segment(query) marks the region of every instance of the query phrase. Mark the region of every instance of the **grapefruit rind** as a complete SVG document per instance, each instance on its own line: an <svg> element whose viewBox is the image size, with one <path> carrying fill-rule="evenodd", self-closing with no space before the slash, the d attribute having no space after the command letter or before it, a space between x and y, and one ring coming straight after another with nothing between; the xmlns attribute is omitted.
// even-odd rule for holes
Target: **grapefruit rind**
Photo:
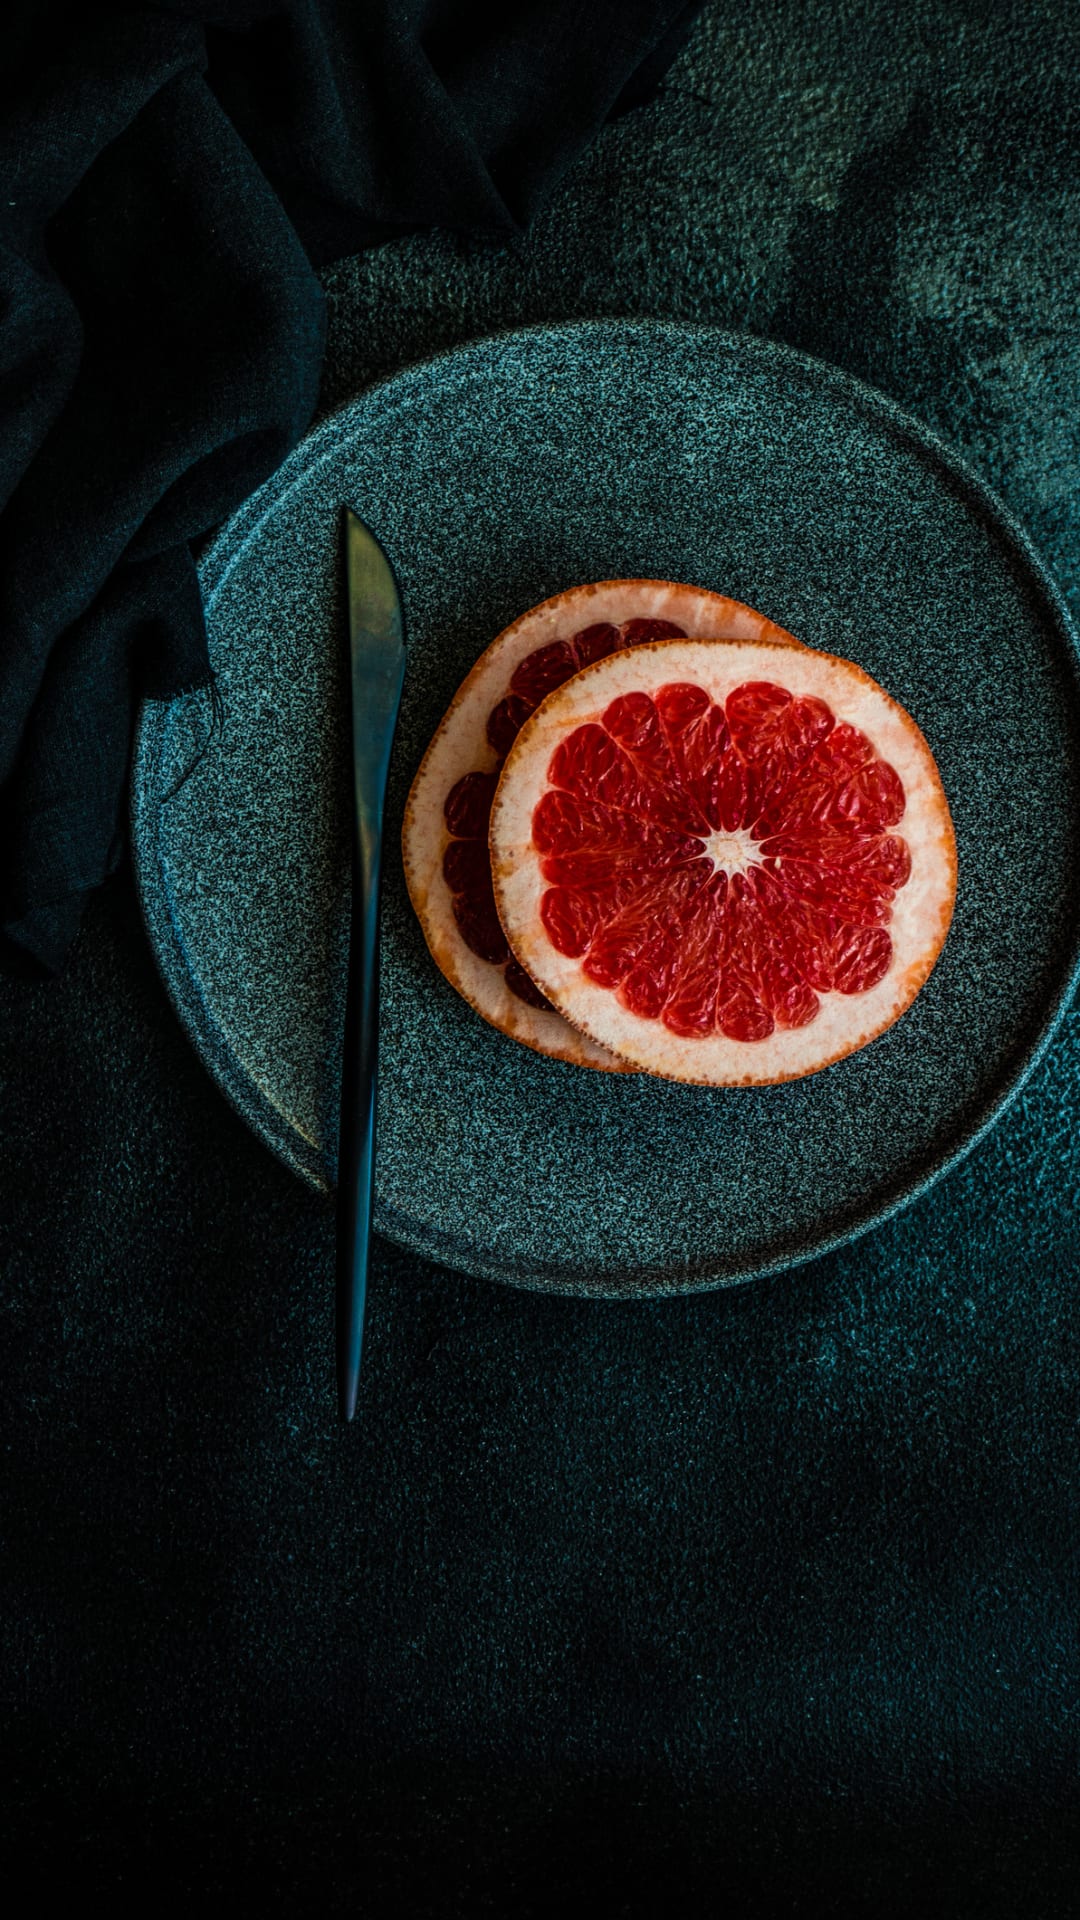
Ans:
<svg viewBox="0 0 1080 1920"><path fill-rule="evenodd" d="M512 951L545 994L580 1031L639 1070L688 1083L751 1086L796 1079L833 1064L882 1033L907 1010L930 974L946 938L955 900L957 869L955 838L948 805L933 755L916 723L867 673L851 663L821 652L757 642L710 643L669 640L648 643L585 668L545 700L522 728L503 768L491 814L490 842L496 903ZM819 1015L809 1024L747 1043L722 1034L685 1038L624 1008L612 991L589 980L579 960L561 954L552 946L539 915L545 884L532 835L533 811L548 786L548 768L556 747L578 726L599 720L612 701L629 692L651 693L671 682L693 682L721 704L738 685L768 679L792 693L826 701L836 717L860 729L902 780L907 804L898 828L913 858L910 879L896 894L888 929L894 946L891 964L880 982L861 994L822 993Z"/></svg>
<svg viewBox="0 0 1080 1920"><path fill-rule="evenodd" d="M446 979L487 1022L523 1044L556 1059L608 1071L625 1072L633 1067L553 1011L530 1007L507 987L502 970L474 954L461 936L453 912L453 897L443 875L443 858L450 839L442 808L454 783L470 772L494 773L501 763L486 734L489 713L506 692L516 667L535 650L600 621L618 625L632 618L665 619L683 627L690 636L769 642L778 647L800 648L801 643L765 616L742 603L704 589L663 580L608 580L571 588L537 605L508 626L486 649L458 689L431 742L413 782L405 809L402 844L406 885L432 958Z"/></svg>

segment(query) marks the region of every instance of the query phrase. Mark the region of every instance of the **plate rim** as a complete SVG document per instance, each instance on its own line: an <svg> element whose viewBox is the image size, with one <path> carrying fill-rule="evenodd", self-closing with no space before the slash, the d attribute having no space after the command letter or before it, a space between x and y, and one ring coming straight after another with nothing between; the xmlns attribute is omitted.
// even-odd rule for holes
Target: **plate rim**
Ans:
<svg viewBox="0 0 1080 1920"><path fill-rule="evenodd" d="M533 340L578 342L633 335L697 341L732 355L751 353L802 379L825 385L929 456L990 521L1042 601L1069 665L1080 707L1080 636L1063 592L1023 524L965 456L889 396L846 370L766 335L647 316L610 316L502 328L466 339L384 374L314 422L283 462L223 523L197 565L206 617L216 596L267 518L280 511L291 491L332 455L350 419L382 394L439 374L440 369ZM893 1218L953 1171L992 1131L1047 1054L1080 984L1080 903L1055 990L1047 1000L1040 1023L969 1125L962 1125L917 1178L899 1179L863 1207L852 1209L833 1230L727 1272L715 1256L678 1267L649 1265L591 1272L588 1287L582 1287L579 1267L537 1266L525 1274L479 1249L466 1248L434 1226L420 1230L394 1207L376 1200L375 1230L435 1265L527 1291L621 1301L685 1297L776 1276L837 1251ZM229 1104L275 1156L324 1197L333 1191L322 1169L322 1154L275 1105L239 1064L212 1020L175 925L167 872L160 855L161 804L154 785L168 711L187 694L164 700L145 698L139 707L133 744L128 807L133 870L142 919L159 974L187 1039Z"/></svg>

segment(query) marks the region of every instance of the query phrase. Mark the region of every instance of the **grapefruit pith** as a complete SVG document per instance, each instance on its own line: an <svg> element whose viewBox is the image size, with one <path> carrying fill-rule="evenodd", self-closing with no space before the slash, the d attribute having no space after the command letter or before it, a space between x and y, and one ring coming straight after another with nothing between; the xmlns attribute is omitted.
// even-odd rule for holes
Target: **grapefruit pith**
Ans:
<svg viewBox="0 0 1080 1920"><path fill-rule="evenodd" d="M625 1072L627 1064L563 1018L510 949L496 910L488 848L489 815L502 765L523 724L549 694L589 664L664 637L691 636L769 641L794 648L800 644L765 616L725 596L678 583L649 580L616 580L583 585L550 598L520 617L490 644L459 688L432 741L411 787L403 828L404 867L409 893L433 958L449 982L493 1025L538 1051L582 1065Z"/></svg>
<svg viewBox="0 0 1080 1920"><path fill-rule="evenodd" d="M905 1012L931 971L948 931L956 889L956 840L932 752L912 718L858 667L820 652L752 642L716 644L670 638L613 655L583 670L546 699L520 729L504 765L491 814L490 845L497 910L513 954L553 1005L587 1036L642 1071L705 1084L764 1084L812 1073L864 1045Z"/></svg>

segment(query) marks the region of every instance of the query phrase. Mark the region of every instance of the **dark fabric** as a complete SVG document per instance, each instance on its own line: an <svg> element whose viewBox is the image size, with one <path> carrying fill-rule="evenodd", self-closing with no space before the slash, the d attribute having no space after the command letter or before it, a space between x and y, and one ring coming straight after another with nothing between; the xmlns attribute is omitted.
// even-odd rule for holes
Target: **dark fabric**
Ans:
<svg viewBox="0 0 1080 1920"><path fill-rule="evenodd" d="M58 965L78 924L84 897L115 866L122 843L122 802L134 707L141 694L167 696L206 680L209 665L190 546L269 474L304 430L316 401L325 330L323 296L311 264L422 224L513 235L604 119L649 96L696 8L681 0L521 0L493 9L465 0L221 0L220 4L71 7L62 0L20 0L4 23L8 41L0 89L0 871L0 921L9 939L50 968Z"/></svg>

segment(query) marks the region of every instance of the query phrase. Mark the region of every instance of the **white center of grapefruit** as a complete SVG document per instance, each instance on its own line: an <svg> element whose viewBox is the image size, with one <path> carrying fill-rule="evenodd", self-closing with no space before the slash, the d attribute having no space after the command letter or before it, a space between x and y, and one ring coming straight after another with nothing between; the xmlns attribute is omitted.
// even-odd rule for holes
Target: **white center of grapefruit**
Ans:
<svg viewBox="0 0 1080 1920"><path fill-rule="evenodd" d="M743 830L728 832L713 832L703 842L705 852L711 859L715 870L721 870L730 875L737 873L744 874L753 867L762 864L758 843L750 832Z"/></svg>

